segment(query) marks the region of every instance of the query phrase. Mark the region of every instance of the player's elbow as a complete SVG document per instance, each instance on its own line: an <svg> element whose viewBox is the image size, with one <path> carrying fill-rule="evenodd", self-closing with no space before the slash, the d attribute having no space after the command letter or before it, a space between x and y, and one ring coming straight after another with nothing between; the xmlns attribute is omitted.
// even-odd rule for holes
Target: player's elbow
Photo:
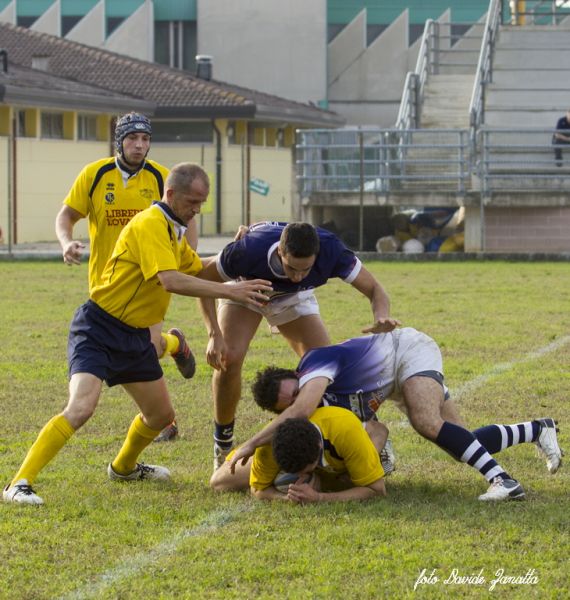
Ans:
<svg viewBox="0 0 570 600"><path fill-rule="evenodd" d="M178 289L177 284L177 277L178 271L169 270L167 271L160 271L157 276L163 288L167 292L172 293L176 293Z"/></svg>
<svg viewBox="0 0 570 600"><path fill-rule="evenodd" d="M387 493L384 478L381 478L369 486L368 486L373 492L375 497L386 497Z"/></svg>
<svg viewBox="0 0 570 600"><path fill-rule="evenodd" d="M269 495L267 494L266 490L260 490L250 486L250 490L251 496L258 500L267 500L271 499Z"/></svg>

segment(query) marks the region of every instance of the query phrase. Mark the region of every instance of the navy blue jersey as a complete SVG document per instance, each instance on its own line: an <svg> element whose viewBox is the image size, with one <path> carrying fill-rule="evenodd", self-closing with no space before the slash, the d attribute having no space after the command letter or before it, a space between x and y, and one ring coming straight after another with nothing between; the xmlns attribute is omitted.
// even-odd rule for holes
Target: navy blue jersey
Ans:
<svg viewBox="0 0 570 600"><path fill-rule="evenodd" d="M395 366L395 350L393 338L390 334L375 335L353 338L339 344L312 349L303 356L297 368L300 388L315 377L327 377L331 382L327 388L322 404L340 406L350 409L362 420L373 418L381 402L391 394L394 388Z"/></svg>
<svg viewBox="0 0 570 600"><path fill-rule="evenodd" d="M310 273L301 282L295 283L291 281L284 275L280 261L277 256L277 248L286 223L265 222L250 226L247 234L241 239L228 244L216 258L216 263L219 274L225 280L262 278L271 281L274 291L268 295L272 299L316 288L325 284L330 278L337 277L351 284L360 271L362 264L355 254L342 243L339 238L327 230L316 228L320 242L320 249Z"/></svg>
<svg viewBox="0 0 570 600"><path fill-rule="evenodd" d="M566 116L560 118L557 122L556 129L559 130L570 130L570 123L567 118ZM565 131L564 135L567 135L566 131Z"/></svg>

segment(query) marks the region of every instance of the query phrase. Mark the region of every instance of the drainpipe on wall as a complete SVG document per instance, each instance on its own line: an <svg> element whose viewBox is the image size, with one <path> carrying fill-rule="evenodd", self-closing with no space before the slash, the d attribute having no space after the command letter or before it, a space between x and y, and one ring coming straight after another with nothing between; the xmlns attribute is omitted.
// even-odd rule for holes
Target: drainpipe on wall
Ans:
<svg viewBox="0 0 570 600"><path fill-rule="evenodd" d="M222 136L220 131L213 120L212 123L215 133L216 139L216 175L215 173L216 181L216 234L220 235L222 232Z"/></svg>
<svg viewBox="0 0 570 600"><path fill-rule="evenodd" d="M13 175L12 166L12 144L13 140L12 127L12 122L10 122L9 129L9 134L7 138L7 179L6 177L7 185L7 226L6 230L7 234L8 254L12 255L12 216L13 188L12 173Z"/></svg>
<svg viewBox="0 0 570 600"><path fill-rule="evenodd" d="M253 138L253 128L252 124L248 122L247 127L246 150L246 198L245 223L248 227L251 223L251 191L248 183L251 181L251 142Z"/></svg>
<svg viewBox="0 0 570 600"><path fill-rule="evenodd" d="M11 164L12 168L11 179L12 183L11 190L11 197L8 198L8 206L12 208L11 213L9 216L9 245L18 243L17 220L17 163L16 122L15 114L12 118L11 137Z"/></svg>

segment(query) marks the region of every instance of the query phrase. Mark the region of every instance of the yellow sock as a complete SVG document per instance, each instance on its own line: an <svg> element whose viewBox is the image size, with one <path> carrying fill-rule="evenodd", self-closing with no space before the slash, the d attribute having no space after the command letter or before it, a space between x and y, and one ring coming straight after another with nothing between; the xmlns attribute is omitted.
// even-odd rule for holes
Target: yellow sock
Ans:
<svg viewBox="0 0 570 600"><path fill-rule="evenodd" d="M165 342L165 349L163 353L160 358L167 354L176 353L179 349L179 339L175 335L166 333L161 333L162 338Z"/></svg>
<svg viewBox="0 0 570 600"><path fill-rule="evenodd" d="M137 459L140 454L154 439L160 432L160 430L153 430L145 425L140 414L136 416L131 424L124 443L118 454L112 463L112 467L115 472L122 475L126 475L132 472L136 468Z"/></svg>
<svg viewBox="0 0 570 600"><path fill-rule="evenodd" d="M31 485L40 471L51 461L71 437L75 431L64 416L61 414L54 417L43 427L11 483L11 486L21 479L26 479Z"/></svg>

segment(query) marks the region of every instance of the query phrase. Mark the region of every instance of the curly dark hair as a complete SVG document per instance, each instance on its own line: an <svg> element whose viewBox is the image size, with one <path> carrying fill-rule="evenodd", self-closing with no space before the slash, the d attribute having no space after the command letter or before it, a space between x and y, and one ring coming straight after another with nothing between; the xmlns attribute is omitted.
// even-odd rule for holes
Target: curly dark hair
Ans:
<svg viewBox="0 0 570 600"><path fill-rule="evenodd" d="M320 247L320 241L317 231L314 226L308 223L298 222L300 223L289 223L284 229L281 235L279 246L280 251L284 254L289 254L296 258L306 258L318 255Z"/></svg>
<svg viewBox="0 0 570 600"><path fill-rule="evenodd" d="M270 366L262 370L257 372L256 377L251 387L251 390L255 401L261 408L276 413L280 413L276 408L280 384L285 379L297 378L295 371L288 369L279 368L274 366Z"/></svg>
<svg viewBox="0 0 570 600"><path fill-rule="evenodd" d="M304 469L310 464L315 463L319 458L321 451L321 436L318 429L306 418L288 418L277 428L272 441L273 455L281 470L290 473L298 473Z"/></svg>

